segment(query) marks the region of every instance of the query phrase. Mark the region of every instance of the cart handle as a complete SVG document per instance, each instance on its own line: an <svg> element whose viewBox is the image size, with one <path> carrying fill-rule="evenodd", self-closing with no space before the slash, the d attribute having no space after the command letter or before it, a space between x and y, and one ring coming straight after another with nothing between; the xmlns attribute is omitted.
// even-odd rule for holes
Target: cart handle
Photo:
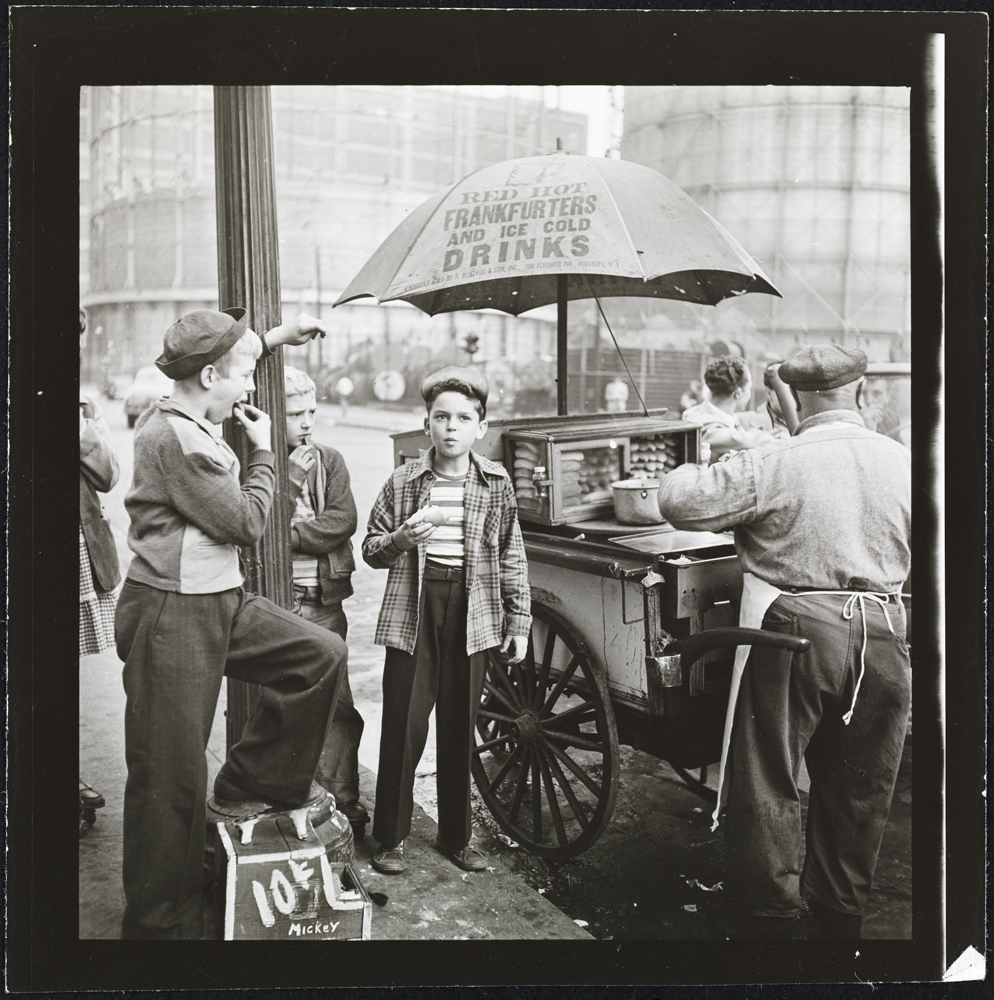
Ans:
<svg viewBox="0 0 994 1000"><path fill-rule="evenodd" d="M705 630L670 644L664 650L664 655L681 655L681 668L687 668L707 653L715 649L738 645L775 647L795 652L806 652L810 646L809 640L801 637L758 629L739 627L724 627Z"/></svg>

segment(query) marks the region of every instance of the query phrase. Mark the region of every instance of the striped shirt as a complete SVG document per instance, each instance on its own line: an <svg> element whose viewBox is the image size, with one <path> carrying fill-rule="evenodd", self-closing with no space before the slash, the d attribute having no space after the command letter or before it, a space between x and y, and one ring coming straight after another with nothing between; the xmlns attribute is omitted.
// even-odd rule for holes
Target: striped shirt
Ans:
<svg viewBox="0 0 994 1000"><path fill-rule="evenodd" d="M464 495L466 475L457 478L447 476L435 470L436 479L432 486L430 494L430 503L443 509L447 518L447 523L437 526L427 540L426 551L427 560L435 564L447 567L464 567Z"/></svg>

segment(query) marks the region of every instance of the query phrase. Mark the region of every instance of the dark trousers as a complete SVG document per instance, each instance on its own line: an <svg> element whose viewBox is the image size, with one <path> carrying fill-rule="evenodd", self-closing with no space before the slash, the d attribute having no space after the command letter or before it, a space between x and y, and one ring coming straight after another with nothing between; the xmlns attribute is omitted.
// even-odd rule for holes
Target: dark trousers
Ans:
<svg viewBox="0 0 994 1000"><path fill-rule="evenodd" d="M359 775L358 750L364 727L364 720L355 706L346 669L343 673L342 684L334 714L330 720L315 777L320 784L334 795L339 806L359 802ZM341 604L329 605L308 602L297 597L294 603L294 612L305 619L339 635L344 641L347 637L348 623Z"/></svg>
<svg viewBox="0 0 994 1000"><path fill-rule="evenodd" d="M413 654L387 647L383 683L383 710L373 828L373 837L384 847L394 847L407 837L411 829L415 772L426 743L431 709L436 708L436 764L439 843L454 851L469 844L472 833L470 802L470 763L474 739L473 732L485 674L485 654L466 655L466 597L463 583L425 579L422 587L417 641Z"/></svg>
<svg viewBox="0 0 994 1000"><path fill-rule="evenodd" d="M201 938L203 933L201 889L203 878L207 768L205 755L223 675L263 687L259 701L220 773L254 796L291 805L302 804L308 797L328 721L346 670L346 646L338 636L291 614L265 599L236 589L214 594L190 595L160 590L130 581L124 583L116 614L117 650L123 661L126 694L125 749L128 772L124 801L123 874L126 903L121 935L126 938Z"/></svg>
<svg viewBox="0 0 994 1000"><path fill-rule="evenodd" d="M812 641L809 652L795 655L754 647L744 671L731 742L731 774L726 821L727 889L731 901L746 914L787 917L799 913L801 896L842 914L861 915L866 904L900 764L910 705L911 677L904 608L892 598L886 609L896 634L889 632L882 607L866 600L867 639L864 674L850 725L844 724L860 669L863 623L858 608L849 621L843 618L844 595L783 595L774 602L763 623L764 629L800 635ZM807 764L810 786L803 873L800 868L801 812L797 781L802 757Z"/></svg>

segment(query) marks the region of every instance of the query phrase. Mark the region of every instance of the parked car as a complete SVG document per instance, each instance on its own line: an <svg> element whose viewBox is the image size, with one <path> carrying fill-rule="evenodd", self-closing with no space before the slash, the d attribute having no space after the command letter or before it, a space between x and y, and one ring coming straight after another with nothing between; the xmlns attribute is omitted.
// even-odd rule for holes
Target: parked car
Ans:
<svg viewBox="0 0 994 1000"><path fill-rule="evenodd" d="M133 428L138 417L155 400L170 393L173 381L152 364L139 369L124 398L124 407L129 427Z"/></svg>

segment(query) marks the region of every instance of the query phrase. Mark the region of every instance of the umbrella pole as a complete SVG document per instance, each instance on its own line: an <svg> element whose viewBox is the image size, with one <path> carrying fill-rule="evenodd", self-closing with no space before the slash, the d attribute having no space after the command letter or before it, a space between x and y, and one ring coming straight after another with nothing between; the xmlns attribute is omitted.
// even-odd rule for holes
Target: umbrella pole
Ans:
<svg viewBox="0 0 994 1000"><path fill-rule="evenodd" d="M567 386L568 350L567 329L568 307L568 275L560 273L557 277L557 413L561 416L566 416L568 411L567 400Z"/></svg>

